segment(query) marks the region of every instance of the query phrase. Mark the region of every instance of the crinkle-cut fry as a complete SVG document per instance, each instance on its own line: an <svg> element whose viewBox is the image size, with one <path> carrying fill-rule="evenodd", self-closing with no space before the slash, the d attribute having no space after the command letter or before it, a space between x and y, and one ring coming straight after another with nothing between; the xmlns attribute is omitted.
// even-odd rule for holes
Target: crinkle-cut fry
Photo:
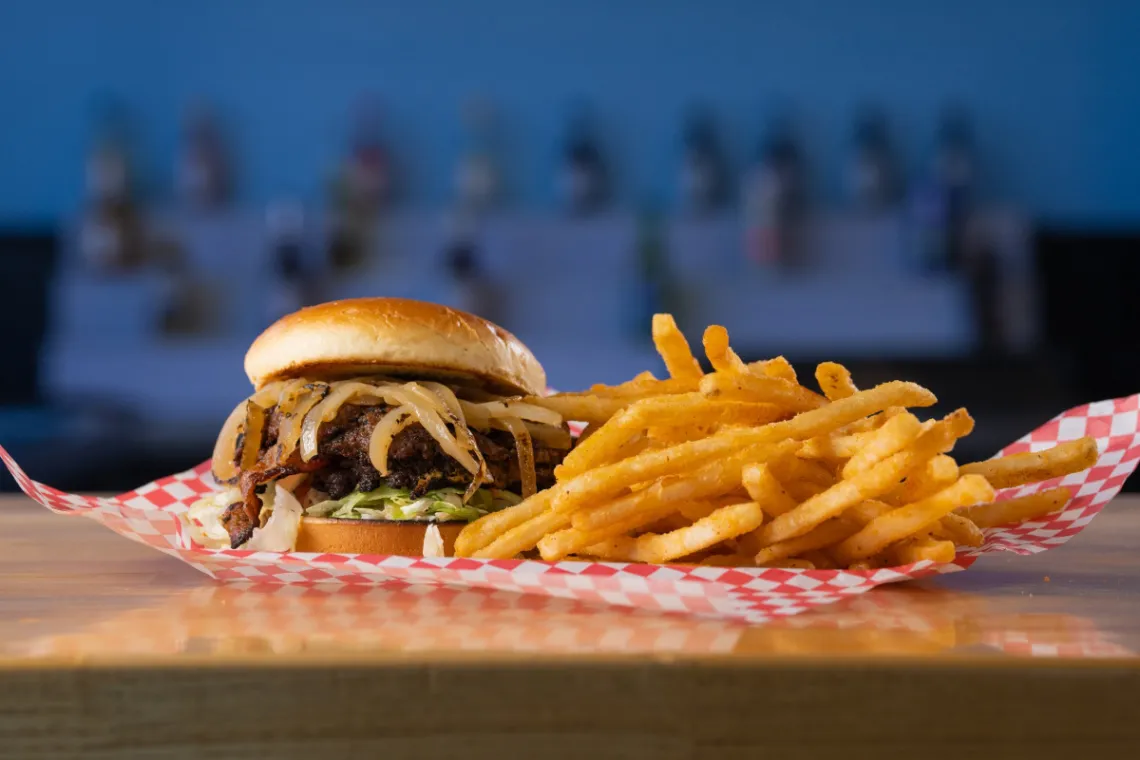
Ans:
<svg viewBox="0 0 1140 760"><path fill-rule="evenodd" d="M730 347L728 332L722 325L711 325L705 329L703 337L703 345L706 356L715 371L730 373L743 373L748 371L748 367Z"/></svg>
<svg viewBox="0 0 1140 760"><path fill-rule="evenodd" d="M800 555L807 552L824 548L840 542L854 534L860 528L840 518L835 518L825 522L803 535L784 541L775 543L762 548L757 553L754 558L757 565L766 566L783 559Z"/></svg>
<svg viewBox="0 0 1140 760"><path fill-rule="evenodd" d="M611 417L636 400L636 396L609 397L587 394L559 394L551 396L529 396L518 399L522 402L549 409L561 415L565 421L574 421L600 425L608 421Z"/></svg>
<svg viewBox="0 0 1140 760"><path fill-rule="evenodd" d="M595 530L585 531L572 527L567 527L544 536L536 543L543 559L549 561L558 561L569 555L581 552L590 546L608 541L652 524L675 513L675 506L671 504L655 504L647 507L628 516L623 520L611 523Z"/></svg>
<svg viewBox="0 0 1140 760"><path fill-rule="evenodd" d="M573 512L589 504L614 498L634 484L651 480L677 472L682 466L691 467L744 448L791 441L794 449L797 441L823 434L889 406L928 406L936 403L936 397L928 390L912 383L893 381L819 408L804 412L791 419L755 428L729 429L721 431L706 439L684 443L667 449L648 451L620 462L596 469L553 487L553 509L562 512Z"/></svg>
<svg viewBox="0 0 1140 760"><path fill-rule="evenodd" d="M1098 454L1095 438L1086 437L1061 443L1049 449L1012 455L964 465L960 467L961 474L977 474L986 478L996 489L1000 489L1038 482L1085 470L1096 463Z"/></svg>
<svg viewBox="0 0 1140 760"><path fill-rule="evenodd" d="M711 514L687 527L664 534L645 534L633 540L631 555L632 561L660 564L704 550L723 542L754 530L762 524L764 518L762 509L755 502L745 502L719 508Z"/></svg>
<svg viewBox="0 0 1140 760"><path fill-rule="evenodd" d="M932 527L932 534L935 538L949 540L958 546L967 546L974 547L981 546L984 542L984 535L978 525L967 516L951 513L942 517L940 521Z"/></svg>
<svg viewBox="0 0 1140 760"><path fill-rule="evenodd" d="M849 479L842 480L826 491L802 503L795 509L776 518L764 527L761 538L767 544L783 541L802 535L826 520L839 514L856 503L877 497L891 488L910 472L932 457L949 450L957 439L969 433L973 426L973 421L963 408L949 415L915 441L911 448L897 453Z"/></svg>
<svg viewBox="0 0 1140 760"><path fill-rule="evenodd" d="M826 400L808 389L783 379L746 374L715 372L703 377L699 384L700 392L709 398L730 399L774 404L794 412L798 412L819 408L826 404Z"/></svg>
<svg viewBox="0 0 1140 760"><path fill-rule="evenodd" d="M798 379L795 370L787 359L781 355L771 359L754 362L748 365L749 372L767 377L784 380L794 384L798 384Z"/></svg>
<svg viewBox="0 0 1140 760"><path fill-rule="evenodd" d="M672 378L682 380L699 380L703 374L699 363L692 353L687 340L670 314L654 314L652 321L652 336L655 346Z"/></svg>
<svg viewBox="0 0 1140 760"><path fill-rule="evenodd" d="M454 556L459 557L470 557L493 542L505 533L537 517L550 508L552 493L549 489L540 492L516 505L483 516L465 526L457 536L454 547Z"/></svg>
<svg viewBox="0 0 1140 760"><path fill-rule="evenodd" d="M990 528L1036 520L1063 509L1072 497L1072 489L1065 487L1058 487L1028 495L962 510L961 514L970 519L981 528Z"/></svg>
<svg viewBox="0 0 1140 760"><path fill-rule="evenodd" d="M954 484L927 499L895 509L873 520L858 532L837 546L834 553L838 561L848 564L878 554L892 544L912 536L956 509L991 500L993 496L993 489L983 477L976 475L965 475Z"/></svg>
<svg viewBox="0 0 1140 760"><path fill-rule="evenodd" d="M906 480L883 496L882 501L898 506L923 499L945 488L957 480L959 476L959 469L955 460L947 455L940 455L931 459L920 469L908 475Z"/></svg>
<svg viewBox="0 0 1140 760"><path fill-rule="evenodd" d="M609 524L625 519L640 510L663 504L677 504L717 496L731 492L740 485L741 471L744 462L760 460L791 444L783 444L773 447L750 447L704 464L693 471L683 474L662 477L643 490L628 494L611 502L579 511L573 517L574 527L584 531L597 530Z"/></svg>
<svg viewBox="0 0 1140 760"><path fill-rule="evenodd" d="M830 401L834 401L851 396L858 391L847 368L840 364L833 362L823 362L818 365L815 372L815 376L818 384L825 397Z"/></svg>
<svg viewBox="0 0 1140 760"><path fill-rule="evenodd" d="M903 449L916 439L922 431L922 423L911 413L905 412L891 418L877 430L863 434L862 445L851 457L843 467L841 473L843 477L848 478L868 469L876 463Z"/></svg>
<svg viewBox="0 0 1140 760"><path fill-rule="evenodd" d="M954 543L949 540L939 540L928 537L917 537L902 541L886 550L886 555L891 565L906 565L925 560L941 564L952 562L957 554Z"/></svg>
<svg viewBox="0 0 1140 760"><path fill-rule="evenodd" d="M569 526L571 518L566 514L548 510L535 517L505 532L488 545L470 555L474 558L491 559L511 559L522 552L532 550L543 537Z"/></svg>

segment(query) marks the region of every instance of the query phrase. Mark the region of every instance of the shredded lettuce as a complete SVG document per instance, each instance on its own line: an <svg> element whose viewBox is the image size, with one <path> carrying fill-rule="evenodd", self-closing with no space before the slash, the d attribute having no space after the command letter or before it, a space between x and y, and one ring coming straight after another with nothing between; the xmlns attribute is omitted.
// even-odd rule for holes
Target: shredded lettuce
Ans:
<svg viewBox="0 0 1140 760"><path fill-rule="evenodd" d="M321 501L307 508L304 513L309 516L348 519L403 521L407 520L472 521L485 514L519 503L522 498L511 492L498 489L479 489L465 506L462 501L462 491L456 488L446 487L430 491L419 498L413 498L408 490L382 486L372 491L364 492L356 491L341 499Z"/></svg>

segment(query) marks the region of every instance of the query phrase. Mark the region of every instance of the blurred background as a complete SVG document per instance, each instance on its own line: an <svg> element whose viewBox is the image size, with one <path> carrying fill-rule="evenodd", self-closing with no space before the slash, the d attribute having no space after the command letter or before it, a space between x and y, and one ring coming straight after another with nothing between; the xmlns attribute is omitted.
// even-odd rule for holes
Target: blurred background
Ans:
<svg viewBox="0 0 1140 760"><path fill-rule="evenodd" d="M142 0L15 0L0 5L0 272L4 370L0 375L0 440L35 477L65 489L120 491L207 459L224 416L250 390L241 363L250 340L274 319L307 303L349 296L394 295L444 302L484 314L516 332L544 362L553 386L570 390L661 369L648 338L651 313L671 310L695 342L707 323L724 323L745 360L784 353L806 376L821 358L846 362L861 385L899 376L929 384L949 407L968 405L980 424L961 455L983 458L1072 404L1140 392L1140 96L1135 86L1140 4L1127 0L968 0L612 2L264 0L157 3Z"/></svg>

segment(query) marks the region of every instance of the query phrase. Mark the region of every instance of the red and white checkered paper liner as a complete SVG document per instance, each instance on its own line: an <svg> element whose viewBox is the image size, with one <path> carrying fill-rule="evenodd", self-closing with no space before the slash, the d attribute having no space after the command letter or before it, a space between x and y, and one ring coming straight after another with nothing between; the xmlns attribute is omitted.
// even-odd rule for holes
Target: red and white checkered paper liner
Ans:
<svg viewBox="0 0 1140 760"><path fill-rule="evenodd" d="M397 556L262 552L194 547L180 517L197 498L213 489L207 463L110 499L68 494L30 479L1 447L0 456L26 494L54 512L91 517L120 534L179 558L217 580L302 585L322 583L353 585L396 582L487 588L640 608L760 622L791 615L890 583L964 569L983 553L1003 550L1026 555L1060 545L1084 528L1121 487L1140 459L1140 395L1080 406L1063 413L1002 450L1001 454L1035 451L1087 435L1096 438L1101 458L1090 470L1043 483L1001 491L1000 500L1063 485L1074 487L1076 495L1066 508L1044 520L987 531L984 546L961 551L953 563L938 565L925 561L899 567L867 571L724 568L665 565L401 557Z"/></svg>

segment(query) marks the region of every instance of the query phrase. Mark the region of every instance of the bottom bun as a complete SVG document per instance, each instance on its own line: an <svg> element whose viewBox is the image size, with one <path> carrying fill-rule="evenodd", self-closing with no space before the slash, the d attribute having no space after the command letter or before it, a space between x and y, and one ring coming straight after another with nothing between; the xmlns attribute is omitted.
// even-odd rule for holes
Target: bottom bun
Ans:
<svg viewBox="0 0 1140 760"><path fill-rule="evenodd" d="M367 520L305 517L301 521L295 548L299 552L370 554L395 555L415 557L423 556L425 534L430 525L437 525L443 540L445 557L453 556L455 539L466 523L458 521L432 523L424 521L371 521Z"/></svg>

